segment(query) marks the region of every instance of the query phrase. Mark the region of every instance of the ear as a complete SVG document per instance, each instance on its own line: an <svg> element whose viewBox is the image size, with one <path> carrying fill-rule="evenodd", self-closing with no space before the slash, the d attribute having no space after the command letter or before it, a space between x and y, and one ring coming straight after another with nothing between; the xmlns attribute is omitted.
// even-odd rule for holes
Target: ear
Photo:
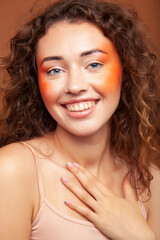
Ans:
<svg viewBox="0 0 160 240"><path fill-rule="evenodd" d="M126 175L123 180L122 187L124 194L125 199L129 200L134 201L134 202L138 200L137 197L136 190L132 188L130 181L130 175L129 173L127 174Z"/></svg>

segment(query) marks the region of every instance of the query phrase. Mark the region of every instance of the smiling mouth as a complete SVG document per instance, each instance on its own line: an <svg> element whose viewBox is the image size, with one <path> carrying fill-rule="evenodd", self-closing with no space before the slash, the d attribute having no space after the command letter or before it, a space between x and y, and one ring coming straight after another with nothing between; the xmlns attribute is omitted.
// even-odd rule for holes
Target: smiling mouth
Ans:
<svg viewBox="0 0 160 240"><path fill-rule="evenodd" d="M96 100L94 101L88 101L77 103L75 103L63 105L69 112L78 112L93 108L97 102Z"/></svg>

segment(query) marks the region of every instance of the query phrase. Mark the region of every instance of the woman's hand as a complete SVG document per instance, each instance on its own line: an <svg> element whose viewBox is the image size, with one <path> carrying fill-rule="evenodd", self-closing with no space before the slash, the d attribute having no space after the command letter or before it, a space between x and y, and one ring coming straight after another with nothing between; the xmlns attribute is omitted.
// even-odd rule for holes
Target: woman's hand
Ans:
<svg viewBox="0 0 160 240"><path fill-rule="evenodd" d="M114 194L98 180L95 176L90 173L83 167L76 163L73 164L67 161L67 167L71 172L78 180L83 187L79 187L74 183L67 180L66 177L62 177L61 180L65 186L75 194L86 206L78 205L68 200L65 201L66 205L86 218L90 221L104 234L108 237L114 240L155 240L154 235L152 231L149 227L143 216L138 204L137 199L135 192L131 186L127 175L124 179L123 184L123 189L125 198L118 197Z"/></svg>

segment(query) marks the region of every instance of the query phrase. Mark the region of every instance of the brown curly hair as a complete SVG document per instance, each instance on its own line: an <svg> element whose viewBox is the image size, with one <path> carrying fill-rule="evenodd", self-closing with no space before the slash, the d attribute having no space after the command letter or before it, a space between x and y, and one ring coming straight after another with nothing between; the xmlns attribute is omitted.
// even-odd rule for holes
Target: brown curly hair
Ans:
<svg viewBox="0 0 160 240"><path fill-rule="evenodd" d="M159 84L157 76L156 61L156 56L150 52L148 45L145 39L142 24L134 10L109 1L87 0L63 0L55 3L45 9L44 11L22 27L22 28L11 41L11 52L9 56L1 59L0 62L1 69L7 70L10 78L10 83L4 90L4 107L0 121L0 147L13 142L29 140L35 137L44 135L52 131L56 128L56 123L46 109L42 100L38 86L37 71L35 57L37 44L40 38L44 36L49 27L58 22L64 20L70 22L87 21L92 23L99 27L107 38L111 40L118 52L123 69L123 73L122 90L119 105L112 118L111 145L115 151L126 163L130 172L133 186L137 187L133 177L135 172L138 174L138 186L141 190L148 189L150 194L150 182L152 178L149 168L149 164L153 158L154 152L159 151L160 141L159 110Z"/></svg>

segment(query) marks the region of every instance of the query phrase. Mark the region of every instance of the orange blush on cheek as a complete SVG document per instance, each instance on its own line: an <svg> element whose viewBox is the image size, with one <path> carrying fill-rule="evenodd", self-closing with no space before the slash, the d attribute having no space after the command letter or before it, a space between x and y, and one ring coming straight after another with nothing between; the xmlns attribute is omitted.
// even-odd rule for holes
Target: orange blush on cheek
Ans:
<svg viewBox="0 0 160 240"><path fill-rule="evenodd" d="M38 77L39 83L39 87L41 94L43 100L46 106L50 106L56 103L57 94L59 94L59 91L56 86L55 88L54 81L47 79L46 78L46 77L45 73L39 73Z"/></svg>
<svg viewBox="0 0 160 240"><path fill-rule="evenodd" d="M39 77L39 86L42 97L45 96L45 97L48 96L51 90L49 82L46 81L44 76L42 75L44 74L39 74L38 79Z"/></svg>
<svg viewBox="0 0 160 240"><path fill-rule="evenodd" d="M48 87L48 83L43 81L40 81L39 84L41 92L44 93L47 91Z"/></svg>
<svg viewBox="0 0 160 240"><path fill-rule="evenodd" d="M122 72L121 66L111 66L109 70L110 71L105 78L102 85L102 91L107 92L111 92L119 90L121 84L121 80Z"/></svg>
<svg viewBox="0 0 160 240"><path fill-rule="evenodd" d="M116 92L120 90L122 74L122 69L120 61L118 54L111 41L109 39L107 45L101 47L107 52L108 52L108 55L105 66L104 67L103 75L101 75L99 81L98 86L99 90L102 94L106 94L108 92Z"/></svg>

